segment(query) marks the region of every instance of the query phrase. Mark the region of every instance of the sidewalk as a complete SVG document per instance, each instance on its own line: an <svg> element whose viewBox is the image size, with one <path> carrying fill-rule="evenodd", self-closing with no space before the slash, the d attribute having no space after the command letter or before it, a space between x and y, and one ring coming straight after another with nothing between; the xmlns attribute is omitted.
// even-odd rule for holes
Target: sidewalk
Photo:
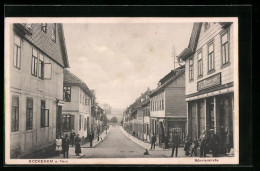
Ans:
<svg viewBox="0 0 260 171"><path fill-rule="evenodd" d="M131 135L125 130L124 130L122 126L120 126L120 129L124 135L132 141L139 145L140 146L144 148L149 150L151 148L151 144L147 142L145 142ZM158 146L157 145L155 151L168 151L172 149L164 149Z"/></svg>
<svg viewBox="0 0 260 171"><path fill-rule="evenodd" d="M69 147L69 159L75 159L84 157L86 152L87 152L87 149L90 148L90 144L88 141L88 143L81 145L81 149L82 153L78 156L76 156L75 151L75 144L72 148L71 144ZM92 147L93 145L92 149L93 148L103 141L111 129L111 127L109 127L108 131L107 129L107 134L105 130L99 135L99 140L98 142L97 138L93 140ZM62 152L59 156L55 156L49 157L47 158L54 159L63 159L63 155Z"/></svg>

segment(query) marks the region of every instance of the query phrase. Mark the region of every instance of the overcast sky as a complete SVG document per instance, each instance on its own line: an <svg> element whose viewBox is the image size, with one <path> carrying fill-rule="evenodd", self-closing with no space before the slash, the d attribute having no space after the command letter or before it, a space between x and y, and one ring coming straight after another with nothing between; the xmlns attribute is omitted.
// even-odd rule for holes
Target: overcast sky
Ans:
<svg viewBox="0 0 260 171"><path fill-rule="evenodd" d="M95 89L98 103L106 103L112 106L112 108L118 108L123 109L133 103L136 98L146 91L148 87L152 90L156 88L159 80L173 69L173 64L172 51L173 45L176 49L176 56L188 45L193 23L150 23L146 24L138 23L117 23L107 23L71 24L65 23L64 26L65 39L70 66L69 70L85 82L90 89Z"/></svg>

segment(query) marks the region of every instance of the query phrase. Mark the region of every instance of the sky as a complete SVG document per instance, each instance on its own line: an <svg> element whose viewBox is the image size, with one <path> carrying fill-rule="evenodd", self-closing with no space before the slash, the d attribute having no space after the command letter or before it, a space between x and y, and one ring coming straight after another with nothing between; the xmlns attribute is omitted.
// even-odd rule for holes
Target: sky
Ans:
<svg viewBox="0 0 260 171"><path fill-rule="evenodd" d="M148 87L152 90L156 88L159 80L174 68L172 55L174 46L176 50L176 55L180 54L181 51L188 46L193 23L77 23L73 24L67 23L63 23L67 52L70 66L69 70L85 82L90 89L95 89L98 104L106 103L113 108L120 109L124 109L133 103L142 93L146 91Z"/></svg>

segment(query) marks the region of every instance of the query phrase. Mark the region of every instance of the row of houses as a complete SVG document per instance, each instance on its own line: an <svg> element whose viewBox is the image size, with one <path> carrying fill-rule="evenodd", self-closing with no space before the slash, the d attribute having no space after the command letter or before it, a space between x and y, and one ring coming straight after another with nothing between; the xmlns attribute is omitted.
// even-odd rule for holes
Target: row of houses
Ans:
<svg viewBox="0 0 260 171"><path fill-rule="evenodd" d="M10 114L6 114L6 117L10 118L10 123L6 124L10 126L10 158L21 158L36 152L48 149L52 149L56 138L60 136L69 133L72 129L83 138L88 136L91 131L101 131L105 122L105 111L96 103L96 99L94 91L89 89L85 83L67 69L69 66L69 62L66 47L63 29L63 25L59 23L16 23L10 25L10 49L7 53L9 62L10 82L10 102L11 106Z"/></svg>
<svg viewBox="0 0 260 171"><path fill-rule="evenodd" d="M196 137L199 138L203 131L213 129L218 136L220 141L220 152L225 153L227 148L233 148L234 96L234 30L233 23L211 22L194 23L188 47L183 50L177 57L181 66L171 71L158 82L158 87L154 90L148 90L137 99L133 104L126 108L123 114L123 127L130 133L142 140L150 142L151 135L155 134L157 138L157 143L164 148L169 148L171 145L169 141L172 132L177 132L183 142L188 134L192 139Z"/></svg>

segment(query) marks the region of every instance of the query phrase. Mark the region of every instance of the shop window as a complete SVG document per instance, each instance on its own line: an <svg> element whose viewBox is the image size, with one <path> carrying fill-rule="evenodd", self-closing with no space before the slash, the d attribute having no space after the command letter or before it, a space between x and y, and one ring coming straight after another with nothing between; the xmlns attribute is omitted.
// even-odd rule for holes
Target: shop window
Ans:
<svg viewBox="0 0 260 171"><path fill-rule="evenodd" d="M27 98L26 109L26 130L31 130L33 127L33 99L31 98Z"/></svg>
<svg viewBox="0 0 260 171"><path fill-rule="evenodd" d="M42 24L41 28L44 33L48 32L47 31L47 23L42 23Z"/></svg>
<svg viewBox="0 0 260 171"><path fill-rule="evenodd" d="M12 131L18 131L19 129L19 97L17 96L12 96L12 122L11 127Z"/></svg>
<svg viewBox="0 0 260 171"><path fill-rule="evenodd" d="M222 65L229 63L229 35L228 33L230 32L226 31L225 33L221 35L221 51Z"/></svg>
<svg viewBox="0 0 260 171"><path fill-rule="evenodd" d="M194 73L193 69L194 71L194 65L193 58L191 59L189 59L189 80L192 81L194 77L193 73Z"/></svg>
<svg viewBox="0 0 260 171"><path fill-rule="evenodd" d="M202 51L198 52L198 77L202 76L203 72L203 68L202 57Z"/></svg>
<svg viewBox="0 0 260 171"><path fill-rule="evenodd" d="M13 62L13 66L19 69L20 69L21 59L21 40L18 36L14 36L14 51Z"/></svg>
<svg viewBox="0 0 260 171"><path fill-rule="evenodd" d="M56 42L56 24L55 22L52 26L52 41L55 42Z"/></svg>
<svg viewBox="0 0 260 171"><path fill-rule="evenodd" d="M209 44L208 45L208 72L215 70L214 69L214 61L215 63L214 58L214 43L213 42Z"/></svg>
<svg viewBox="0 0 260 171"><path fill-rule="evenodd" d="M49 127L49 109L46 109L45 106L45 102L43 99L41 102L41 128L48 127Z"/></svg>

